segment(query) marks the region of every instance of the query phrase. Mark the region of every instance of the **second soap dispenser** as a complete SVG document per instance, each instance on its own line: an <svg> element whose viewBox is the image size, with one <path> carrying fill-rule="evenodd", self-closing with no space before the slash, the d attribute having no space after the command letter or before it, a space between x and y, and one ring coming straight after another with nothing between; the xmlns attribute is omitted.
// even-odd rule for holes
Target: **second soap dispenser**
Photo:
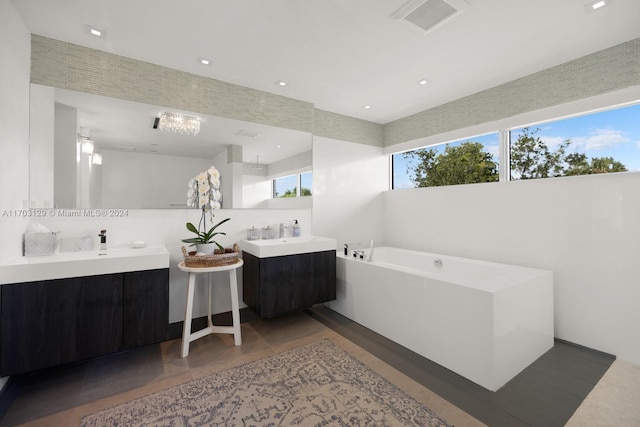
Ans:
<svg viewBox="0 0 640 427"><path fill-rule="evenodd" d="M292 237L299 237L301 234L301 229L297 219L293 221L295 222L294 223L292 229Z"/></svg>

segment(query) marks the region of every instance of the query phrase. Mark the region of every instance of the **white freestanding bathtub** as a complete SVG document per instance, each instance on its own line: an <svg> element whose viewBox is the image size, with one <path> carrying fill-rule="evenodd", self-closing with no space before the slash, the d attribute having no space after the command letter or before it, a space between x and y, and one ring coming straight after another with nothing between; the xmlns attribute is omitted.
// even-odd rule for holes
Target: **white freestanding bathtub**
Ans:
<svg viewBox="0 0 640 427"><path fill-rule="evenodd" d="M330 308L362 325L492 391L497 390L553 346L554 342L553 297L553 274L549 271L387 247L375 247L371 262L338 254L337 263L337 300L325 304Z"/></svg>

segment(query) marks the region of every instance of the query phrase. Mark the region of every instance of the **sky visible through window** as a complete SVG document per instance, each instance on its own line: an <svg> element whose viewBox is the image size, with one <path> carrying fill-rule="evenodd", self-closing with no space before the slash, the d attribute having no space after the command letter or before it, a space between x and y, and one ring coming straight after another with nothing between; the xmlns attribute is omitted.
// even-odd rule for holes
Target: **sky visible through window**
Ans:
<svg viewBox="0 0 640 427"><path fill-rule="evenodd" d="M640 171L640 104L630 106L552 122L529 126L530 130L540 129L536 134L552 150L556 149L561 143L569 138L572 142L567 152L582 152L590 159L594 157L611 157L625 165L628 171ZM393 156L393 175L394 189L415 188L406 167L412 167L413 161L407 159L400 153ZM498 134L494 133L481 136L468 138L448 143L453 146L469 141L482 143L487 151L493 155L495 161L499 161L499 149ZM444 151L446 144L441 144L427 148L436 148L439 155ZM512 130L512 139L517 139L521 127Z"/></svg>

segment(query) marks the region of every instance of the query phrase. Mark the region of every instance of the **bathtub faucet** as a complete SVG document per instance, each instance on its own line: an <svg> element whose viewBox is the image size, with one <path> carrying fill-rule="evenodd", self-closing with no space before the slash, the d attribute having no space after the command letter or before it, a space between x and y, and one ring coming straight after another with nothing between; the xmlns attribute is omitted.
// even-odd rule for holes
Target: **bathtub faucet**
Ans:
<svg viewBox="0 0 640 427"><path fill-rule="evenodd" d="M355 258L359 258L364 260L366 255L367 262L370 262L372 260L373 250L373 240L371 240L369 248L368 255L365 250L361 250L367 247L361 243L344 243L344 252L345 256L349 256L351 252Z"/></svg>

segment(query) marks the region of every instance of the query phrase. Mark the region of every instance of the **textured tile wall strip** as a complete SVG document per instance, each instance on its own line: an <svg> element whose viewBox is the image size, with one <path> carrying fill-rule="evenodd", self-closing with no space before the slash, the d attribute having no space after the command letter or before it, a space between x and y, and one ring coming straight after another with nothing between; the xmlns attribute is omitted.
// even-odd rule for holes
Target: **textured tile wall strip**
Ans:
<svg viewBox="0 0 640 427"><path fill-rule="evenodd" d="M475 94L389 123L384 126L384 144L388 146L504 118L633 86L640 85L640 37L621 44L541 71Z"/></svg>
<svg viewBox="0 0 640 427"><path fill-rule="evenodd" d="M315 111L315 122L314 135L339 140L354 142L381 147L384 145L383 136L383 125L339 114L317 109Z"/></svg>
<svg viewBox="0 0 640 427"><path fill-rule="evenodd" d="M314 126L314 109L313 104L240 86L145 62L32 34L31 71L31 82L43 85L89 93L200 113L288 128L312 133Z"/></svg>

